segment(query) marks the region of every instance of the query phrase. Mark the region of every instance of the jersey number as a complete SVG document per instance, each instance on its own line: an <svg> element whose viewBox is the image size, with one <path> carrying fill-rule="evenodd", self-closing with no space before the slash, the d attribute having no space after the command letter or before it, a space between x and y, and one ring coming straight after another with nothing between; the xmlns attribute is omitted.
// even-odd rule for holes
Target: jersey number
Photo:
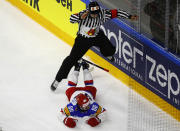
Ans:
<svg viewBox="0 0 180 131"><path fill-rule="evenodd" d="M69 108L68 106L69 112L73 112L74 111L73 106L69 106Z"/></svg>
<svg viewBox="0 0 180 131"><path fill-rule="evenodd" d="M95 111L96 112L98 108L98 106L97 105L93 105L91 110Z"/></svg>

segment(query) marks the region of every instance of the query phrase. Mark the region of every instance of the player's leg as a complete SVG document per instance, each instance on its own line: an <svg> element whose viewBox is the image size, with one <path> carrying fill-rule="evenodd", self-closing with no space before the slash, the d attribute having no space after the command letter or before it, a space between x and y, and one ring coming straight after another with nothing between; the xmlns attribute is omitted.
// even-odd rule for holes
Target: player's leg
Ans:
<svg viewBox="0 0 180 131"><path fill-rule="evenodd" d="M68 77L68 86L70 87L74 86L75 88L78 82L78 79L81 66L81 62L78 61L74 66L74 70Z"/></svg>
<svg viewBox="0 0 180 131"><path fill-rule="evenodd" d="M82 61L83 73L84 82L85 86L89 86L87 85L92 86L93 86L93 78L89 70L89 64L84 61Z"/></svg>
<svg viewBox="0 0 180 131"><path fill-rule="evenodd" d="M94 82L93 79L92 75L89 70L89 64L83 61L82 64L83 70L83 74L85 86L82 90L83 90L87 91L91 93L93 97L93 99L95 99L97 90L96 89L93 85Z"/></svg>
<svg viewBox="0 0 180 131"><path fill-rule="evenodd" d="M113 46L109 39L105 35L103 31L100 31L98 35L95 40L95 46L98 46L100 49L100 51L102 54L104 56L112 62L114 61L114 57L113 56L115 52L115 46Z"/></svg>
<svg viewBox="0 0 180 131"><path fill-rule="evenodd" d="M71 98L71 97L74 92L78 90L78 88L76 88L78 81L79 74L81 66L81 62L79 61L74 65L74 67L75 65L74 70L68 77L68 89L66 91L66 97L67 95L69 102Z"/></svg>

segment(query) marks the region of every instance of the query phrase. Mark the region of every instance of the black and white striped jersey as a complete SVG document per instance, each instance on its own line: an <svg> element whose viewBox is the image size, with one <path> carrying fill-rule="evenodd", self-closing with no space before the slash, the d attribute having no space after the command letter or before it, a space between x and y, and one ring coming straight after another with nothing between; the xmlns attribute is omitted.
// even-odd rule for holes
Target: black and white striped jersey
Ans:
<svg viewBox="0 0 180 131"><path fill-rule="evenodd" d="M101 9L99 14L98 17L94 18L92 18L89 14L85 19L81 19L81 15L89 9L87 9L82 11L81 12L76 14L72 14L70 17L70 22L73 23L78 23L79 25L78 33L76 34L81 34L82 36L90 38L91 37L95 37L98 33L101 25L102 25L107 21L113 18L119 17L122 18L130 18L131 15L130 15L126 12L119 9L112 10L102 9Z"/></svg>

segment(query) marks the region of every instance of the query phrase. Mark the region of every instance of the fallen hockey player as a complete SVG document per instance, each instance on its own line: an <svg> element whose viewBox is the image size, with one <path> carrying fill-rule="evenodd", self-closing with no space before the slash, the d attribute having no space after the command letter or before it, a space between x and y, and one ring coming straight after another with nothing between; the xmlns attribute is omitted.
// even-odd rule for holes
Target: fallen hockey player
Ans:
<svg viewBox="0 0 180 131"><path fill-rule="evenodd" d="M69 87L66 91L66 95L69 101L69 103L64 107L66 108L61 108L60 113L60 119L67 127L72 128L76 127L76 124L79 118L83 118L87 124L91 126L92 127L94 127L100 124L105 118L106 110L97 103L95 101L97 89L93 86L93 81L92 76L88 69L89 69L89 65L84 61L83 61L76 64L74 70L71 75L68 76L68 87ZM78 82L78 78L81 66L82 66L83 70L83 74L85 87L76 87Z"/></svg>

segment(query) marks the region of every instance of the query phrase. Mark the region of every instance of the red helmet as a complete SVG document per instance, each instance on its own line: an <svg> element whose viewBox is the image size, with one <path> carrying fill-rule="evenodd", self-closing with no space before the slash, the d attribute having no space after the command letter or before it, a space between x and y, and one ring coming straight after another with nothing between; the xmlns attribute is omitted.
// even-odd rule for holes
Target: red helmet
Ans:
<svg viewBox="0 0 180 131"><path fill-rule="evenodd" d="M88 97L85 95L81 93L77 95L76 98L77 103L82 110L86 110L89 109L90 102Z"/></svg>

